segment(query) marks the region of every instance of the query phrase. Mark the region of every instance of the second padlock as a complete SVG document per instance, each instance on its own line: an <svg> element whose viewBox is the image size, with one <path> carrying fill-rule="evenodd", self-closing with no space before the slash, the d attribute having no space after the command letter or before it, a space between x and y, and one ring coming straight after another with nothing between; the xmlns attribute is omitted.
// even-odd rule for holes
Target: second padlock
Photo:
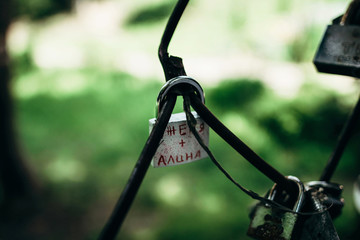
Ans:
<svg viewBox="0 0 360 240"><path fill-rule="evenodd" d="M267 195L267 199L275 202L284 207L282 208L276 207L262 202L258 203L250 215L251 221L247 234L251 237L258 240L293 240L296 234L296 226L298 223L298 215L305 201L305 189L303 183L297 178L293 176L286 177L294 184L295 193L290 195L282 189L276 184L273 187Z"/></svg>
<svg viewBox="0 0 360 240"><path fill-rule="evenodd" d="M360 0L353 0L350 4L344 15L334 20L332 25L328 26L314 58L314 64L319 72L350 76L360 78Z"/></svg>

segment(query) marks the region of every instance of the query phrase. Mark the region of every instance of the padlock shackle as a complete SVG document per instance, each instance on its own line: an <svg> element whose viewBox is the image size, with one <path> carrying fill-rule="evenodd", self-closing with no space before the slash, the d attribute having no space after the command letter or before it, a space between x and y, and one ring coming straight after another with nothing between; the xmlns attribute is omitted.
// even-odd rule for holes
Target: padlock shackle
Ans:
<svg viewBox="0 0 360 240"><path fill-rule="evenodd" d="M287 176L286 178L292 182L293 182L293 186L296 188L297 192L296 197L294 203L294 207L291 209L295 212L300 212L302 206L303 206L305 199L305 187L303 183L296 177L292 176ZM275 200L276 195L278 192L279 185L277 184L275 184L270 191L268 198L268 199L273 200ZM282 190L282 189L280 186L280 190Z"/></svg>
<svg viewBox="0 0 360 240"><path fill-rule="evenodd" d="M355 24L359 25L360 24L359 20L360 0L353 0L349 5L346 11L342 17L340 23L340 25L346 25Z"/></svg>
<svg viewBox="0 0 360 240"><path fill-rule="evenodd" d="M161 89L157 98L157 100L156 117L157 117L170 91L174 92L177 95L183 95L186 91L190 91L195 94L199 97L203 104L205 104L205 95L203 90L201 86L197 81L192 78L185 76L181 76L173 78L165 83Z"/></svg>

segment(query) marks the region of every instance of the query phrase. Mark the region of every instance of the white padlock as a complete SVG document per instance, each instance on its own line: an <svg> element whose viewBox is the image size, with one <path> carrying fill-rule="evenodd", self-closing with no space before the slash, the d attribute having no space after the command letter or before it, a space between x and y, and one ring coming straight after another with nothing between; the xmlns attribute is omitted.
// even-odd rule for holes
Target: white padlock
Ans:
<svg viewBox="0 0 360 240"><path fill-rule="evenodd" d="M207 157L207 154L198 142L187 125L185 112L183 113L172 114L159 146L153 158L152 163L153 167L164 167L190 163ZM206 146L208 146L209 140L209 127L200 117L196 112L192 112L192 113L197 121L196 129ZM157 118L149 119L150 131L151 132Z"/></svg>

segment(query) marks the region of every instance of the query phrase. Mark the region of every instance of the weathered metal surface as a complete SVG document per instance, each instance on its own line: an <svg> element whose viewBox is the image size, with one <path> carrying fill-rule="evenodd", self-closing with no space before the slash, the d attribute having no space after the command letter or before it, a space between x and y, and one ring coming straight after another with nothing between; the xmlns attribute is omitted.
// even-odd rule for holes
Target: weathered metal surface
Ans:
<svg viewBox="0 0 360 240"><path fill-rule="evenodd" d="M303 224L302 230L300 234L301 234L299 240L338 240L340 239L333 224L331 217L328 211L324 211L324 212L312 215L306 219L306 220Z"/></svg>
<svg viewBox="0 0 360 240"><path fill-rule="evenodd" d="M332 219L334 219L341 215L342 209L344 206L344 200L342 197L343 185L321 181L312 181L305 184L307 189L308 197L312 199L313 203L315 198L319 203L315 204L313 209L309 209L309 211L321 211L327 209ZM315 205L317 205L320 207L316 207Z"/></svg>
<svg viewBox="0 0 360 240"><path fill-rule="evenodd" d="M314 63L318 71L320 72L343 75L352 76L358 78L360 77L360 26L352 25L338 25L329 25L326 30L321 43L314 59Z"/></svg>
<svg viewBox="0 0 360 240"><path fill-rule="evenodd" d="M247 234L255 239L264 240L290 240L291 238L292 232L297 219L296 215L292 213L277 209L274 209L270 207L259 204L256 208L257 208L248 230Z"/></svg>
<svg viewBox="0 0 360 240"><path fill-rule="evenodd" d="M259 240L291 240L293 235L294 229L297 223L298 217L297 211L298 213L304 204L305 196L304 194L305 190L304 186L297 177L289 176L288 179L293 181L296 185L298 187L296 196L291 196L275 184L268 194L268 199L276 202L284 206L284 209L268 205L261 202L255 206L255 211L251 217L252 219L247 234L252 237ZM286 210L285 207L289 209L290 211Z"/></svg>

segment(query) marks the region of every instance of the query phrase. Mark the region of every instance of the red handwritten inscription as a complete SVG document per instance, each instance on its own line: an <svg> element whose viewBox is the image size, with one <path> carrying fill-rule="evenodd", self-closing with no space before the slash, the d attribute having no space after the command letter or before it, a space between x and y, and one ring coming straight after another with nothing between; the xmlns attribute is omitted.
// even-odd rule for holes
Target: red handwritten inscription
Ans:
<svg viewBox="0 0 360 240"><path fill-rule="evenodd" d="M175 135L176 130L174 126L168 126L167 129L167 133L170 137L171 136Z"/></svg>
<svg viewBox="0 0 360 240"><path fill-rule="evenodd" d="M180 140L182 141L178 143L182 146L180 147L184 147L184 144L187 143L183 141L183 139Z"/></svg>
<svg viewBox="0 0 360 240"><path fill-rule="evenodd" d="M187 123L184 123L179 125L178 124L177 128L174 126L168 126L166 130L167 135L170 136L176 136L177 134L176 135L177 131L179 135L184 136L189 134L188 129ZM203 122L201 124L197 125L197 129L199 133L202 133L204 130L205 126Z"/></svg>
<svg viewBox="0 0 360 240"><path fill-rule="evenodd" d="M186 135L187 131L186 133L187 128L187 124L185 123L180 125L179 126L179 134L183 136L184 135Z"/></svg>
<svg viewBox="0 0 360 240"><path fill-rule="evenodd" d="M205 126L203 122L198 126L200 127L198 131L200 133L204 131Z"/></svg>
<svg viewBox="0 0 360 240"><path fill-rule="evenodd" d="M189 153L185 153L185 155L175 155L177 156L170 155L167 159L167 156L161 155L158 161L157 166L166 166L170 164L180 163L186 161L190 161L195 160L201 158L201 152L199 149L195 154L191 152Z"/></svg>
<svg viewBox="0 0 360 240"><path fill-rule="evenodd" d="M188 163L205 158L207 155L200 145L197 141L187 124L185 113L178 113L171 116L169 123L165 130L162 140L154 156L152 163L154 167L161 167L177 165ZM197 120L196 129L200 135L206 145L208 144L209 134L209 129L207 125L198 116L195 111L193 114ZM156 122L156 119L152 119L149 121L151 130Z"/></svg>

